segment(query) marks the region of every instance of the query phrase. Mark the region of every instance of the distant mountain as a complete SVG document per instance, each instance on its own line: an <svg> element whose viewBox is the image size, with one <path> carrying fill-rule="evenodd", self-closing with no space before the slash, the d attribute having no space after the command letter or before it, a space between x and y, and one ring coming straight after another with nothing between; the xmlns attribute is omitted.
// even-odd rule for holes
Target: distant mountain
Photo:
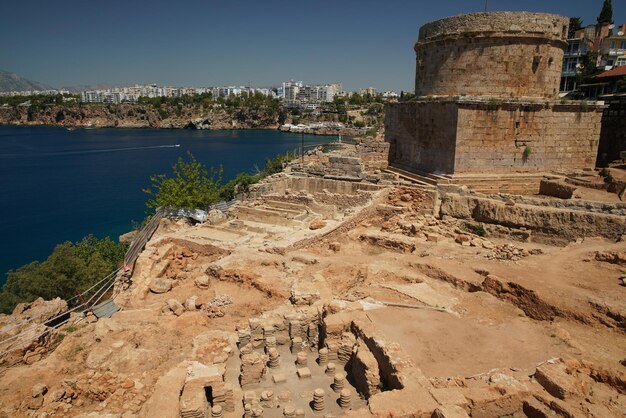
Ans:
<svg viewBox="0 0 626 418"><path fill-rule="evenodd" d="M21 91L46 90L54 89L53 88L45 84L29 80L21 77L16 74L0 70L0 92Z"/></svg>
<svg viewBox="0 0 626 418"><path fill-rule="evenodd" d="M64 86L59 89L62 90L66 90L72 93L79 93L86 90L100 90L109 89L115 87L119 87L118 85L103 83L98 84L79 85L71 86Z"/></svg>

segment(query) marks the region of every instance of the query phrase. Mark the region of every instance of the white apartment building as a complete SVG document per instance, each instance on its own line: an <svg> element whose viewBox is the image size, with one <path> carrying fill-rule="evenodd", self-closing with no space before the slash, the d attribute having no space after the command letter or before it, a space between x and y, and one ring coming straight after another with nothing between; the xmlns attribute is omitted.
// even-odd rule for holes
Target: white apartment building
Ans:
<svg viewBox="0 0 626 418"><path fill-rule="evenodd" d="M332 102L336 96L343 93L343 86L339 83L319 85L306 85L301 81L296 82L292 81L282 83L282 89L279 88L279 95L285 105L291 107L300 107L309 109L313 109L322 102Z"/></svg>

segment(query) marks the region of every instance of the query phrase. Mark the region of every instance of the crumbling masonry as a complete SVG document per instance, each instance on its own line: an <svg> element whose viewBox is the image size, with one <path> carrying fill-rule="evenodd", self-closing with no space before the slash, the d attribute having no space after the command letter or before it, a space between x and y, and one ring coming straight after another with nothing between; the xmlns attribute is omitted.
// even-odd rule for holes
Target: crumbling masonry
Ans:
<svg viewBox="0 0 626 418"><path fill-rule="evenodd" d="M386 109L385 139L390 145L389 159L391 164L412 172L446 174L454 177L481 174L507 175L517 173L544 173L557 170L593 169L595 165L603 106L597 102L571 102L558 100L559 79L569 19L557 15L519 12L497 12L456 16L429 23L422 27L416 45L416 99L409 102L389 104Z"/></svg>

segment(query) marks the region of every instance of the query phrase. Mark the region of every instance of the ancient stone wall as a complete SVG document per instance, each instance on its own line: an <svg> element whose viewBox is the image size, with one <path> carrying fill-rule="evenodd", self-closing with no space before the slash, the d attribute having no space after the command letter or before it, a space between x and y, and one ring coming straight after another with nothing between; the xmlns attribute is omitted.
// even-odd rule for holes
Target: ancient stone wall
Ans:
<svg viewBox="0 0 626 418"><path fill-rule="evenodd" d="M476 195L468 195L453 193L446 193L442 198L441 215L490 224L503 225L512 228L522 228L532 232L533 240L544 241L544 236L553 241L557 238L567 241L573 241L581 237L594 237L599 236L617 241L626 231L626 222L623 216L577 210L562 209L524 204L508 205L504 202L487 197L483 197Z"/></svg>
<svg viewBox="0 0 626 418"><path fill-rule="evenodd" d="M421 102L391 103L386 105L385 132L385 140L390 143L389 160L405 167L427 172L454 173L455 139L458 113L454 103L419 101Z"/></svg>
<svg viewBox="0 0 626 418"><path fill-rule="evenodd" d="M536 172L564 169L591 169L595 167L596 154L602 107L592 105L531 104L503 103L460 103L458 109L458 120L454 169L455 173L491 173Z"/></svg>
<svg viewBox="0 0 626 418"><path fill-rule="evenodd" d="M452 17L429 23L421 28L419 39L415 46L416 58L416 83L415 91L417 96L444 95L458 95L508 97L556 98L558 93L568 22L566 17L538 13L499 12L471 14Z"/></svg>
<svg viewBox="0 0 626 418"><path fill-rule="evenodd" d="M361 191L375 191L379 190L383 187L369 183L357 182L340 181L315 177L310 177L279 176L270 178L263 182L250 186L250 197L255 198L271 193L284 193L288 190L293 192L304 191L311 193L321 193L325 192L349 195L354 195Z"/></svg>
<svg viewBox="0 0 626 418"><path fill-rule="evenodd" d="M361 142L358 147L358 151L360 159L366 171L378 169L385 169L388 165L389 143L378 140L366 139Z"/></svg>
<svg viewBox="0 0 626 418"><path fill-rule="evenodd" d="M349 364L350 372L350 377L355 387L359 393L368 398L379 392L379 388L381 384L380 373L377 360L363 341L358 341L357 347L353 356Z"/></svg>
<svg viewBox="0 0 626 418"><path fill-rule="evenodd" d="M553 102L547 103L450 98L436 101L429 100L387 105L386 140L390 142L389 160L400 166L426 172L453 173L493 173L538 172L562 169L592 169L595 164L602 107L591 104L573 105Z"/></svg>
<svg viewBox="0 0 626 418"><path fill-rule="evenodd" d="M604 112L602 117L602 121L598 154L598 165L603 166L613 161L621 159L620 152L626 151L626 96L621 98L611 99L607 101L608 107Z"/></svg>

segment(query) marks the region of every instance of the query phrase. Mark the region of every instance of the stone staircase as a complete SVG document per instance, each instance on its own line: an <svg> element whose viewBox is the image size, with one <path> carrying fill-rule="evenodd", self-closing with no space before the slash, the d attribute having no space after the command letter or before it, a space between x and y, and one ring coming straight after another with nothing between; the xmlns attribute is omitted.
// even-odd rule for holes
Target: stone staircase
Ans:
<svg viewBox="0 0 626 418"><path fill-rule="evenodd" d="M439 185L451 184L463 186L480 193L489 194L506 193L524 195L535 195L539 193L540 180L545 177L543 173L529 173L499 175L497 174L452 174L454 175L428 173L394 164L393 166L389 166L385 171L396 175L401 179L412 183L423 188L433 190Z"/></svg>
<svg viewBox="0 0 626 418"><path fill-rule="evenodd" d="M402 180L412 183L417 186L430 190L435 190L439 180L438 176L426 173L409 171L397 166L388 166L384 171L384 172L393 174L398 176Z"/></svg>
<svg viewBox="0 0 626 418"><path fill-rule="evenodd" d="M454 175L450 176L452 184L467 186L471 190L485 194L492 194L503 193L521 195L539 195L540 183L544 177L544 173L539 174L519 174L497 175Z"/></svg>

